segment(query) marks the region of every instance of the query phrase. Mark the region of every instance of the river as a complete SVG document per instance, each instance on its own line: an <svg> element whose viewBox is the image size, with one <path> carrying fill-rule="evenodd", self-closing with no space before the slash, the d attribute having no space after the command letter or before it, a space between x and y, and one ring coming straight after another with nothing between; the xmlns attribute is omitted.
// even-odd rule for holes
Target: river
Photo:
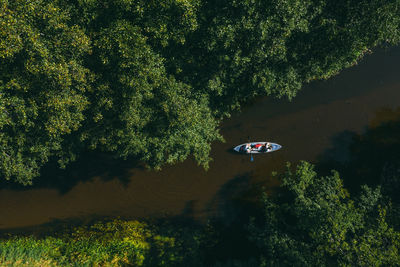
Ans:
<svg viewBox="0 0 400 267"><path fill-rule="evenodd" d="M294 100L263 98L258 100L222 123L221 130L226 142L212 144L212 159L209 170L205 171L191 159L177 165L164 167L162 171L157 172L134 167L128 162L114 162L107 164L100 160L82 161L81 170L69 172L72 182L66 186L54 184L27 188L4 188L0 190L0 229L15 229L35 226L60 220L89 218L95 216L119 216L127 218L138 218L152 216L185 216L200 220L212 215L223 216L231 211L223 209L225 201L236 197L253 186L265 186L271 193L279 182L271 175L272 171L281 170L287 161L294 162L301 160L316 162L322 157L328 156L337 161L346 161L348 156L348 147L350 140L337 138L347 132L360 134L389 117L380 115L400 108L400 47L387 50L378 50L374 54L366 56L358 65L344 71L337 76L326 81L317 81L306 85ZM233 146L247 141L248 137L255 141L272 141L280 144L284 147L277 152L255 156L252 163L249 156L231 153Z"/></svg>

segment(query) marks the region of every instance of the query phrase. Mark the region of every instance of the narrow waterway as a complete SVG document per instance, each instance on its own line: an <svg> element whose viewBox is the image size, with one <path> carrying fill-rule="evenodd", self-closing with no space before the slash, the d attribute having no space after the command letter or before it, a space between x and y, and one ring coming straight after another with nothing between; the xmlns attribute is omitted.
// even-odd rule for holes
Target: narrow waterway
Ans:
<svg viewBox="0 0 400 267"><path fill-rule="evenodd" d="M270 175L273 170L281 170L287 161L295 162L301 160L316 161L328 151L333 151L329 156L338 161L346 161L348 154L347 148L351 140L344 139L337 145L337 137L347 132L362 134L368 126L379 125L380 121L388 118L378 115L385 111L395 110L400 107L400 48L394 48L386 51L380 50L371 55L366 56L360 64L327 81L318 81L305 86L292 102L268 98L261 99L225 121L220 128L226 142L213 144L212 151L213 160L209 170L205 171L190 159L180 164L166 167L160 172L150 171L131 166L126 162L116 167L124 169L115 171L115 166L110 166L110 170L105 169L102 161L90 161L84 169L101 169L105 172L88 178L71 177L76 183L69 188L55 186L30 189L0 189L0 229L7 229L39 225L56 220L102 216L118 216L132 218L151 216L169 216L182 215L200 219L213 215L224 215L223 202L258 182L272 191L278 182ZM248 156L232 153L232 148L236 145L247 141L248 137L255 141L267 140L281 144L283 148L276 152L264 155L257 155L253 163ZM86 175L81 169L75 176Z"/></svg>

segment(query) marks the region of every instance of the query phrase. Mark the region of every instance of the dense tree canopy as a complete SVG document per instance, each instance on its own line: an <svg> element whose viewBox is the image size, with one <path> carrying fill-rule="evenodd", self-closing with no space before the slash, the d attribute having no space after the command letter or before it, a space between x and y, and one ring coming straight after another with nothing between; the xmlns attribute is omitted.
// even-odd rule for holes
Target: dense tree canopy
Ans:
<svg viewBox="0 0 400 267"><path fill-rule="evenodd" d="M65 144L65 138L80 127L85 118L83 113L90 103L84 93L89 90L93 79L90 70L82 64L82 56L91 52L90 40L78 25L69 25L69 14L51 1L17 1L2 1L0 21L1 26L0 53L0 108L1 112L0 127L0 158L2 174L7 178L14 177L20 182L29 183L32 177L37 175L40 167L54 154L62 161L69 159L69 146Z"/></svg>
<svg viewBox="0 0 400 267"><path fill-rule="evenodd" d="M199 85L199 91L207 88L213 102L213 108L220 112L228 112L239 107L240 103L257 95L271 95L293 98L304 82L330 77L346 67L352 66L370 49L379 44L385 42L393 44L399 42L400 8L400 1L320 1L275 0L271 1L204 1L199 22L199 37L194 41L192 53L196 55L192 61L198 65L199 77L206 72L203 83Z"/></svg>
<svg viewBox="0 0 400 267"><path fill-rule="evenodd" d="M265 216L261 227L257 227L253 224L249 227L253 241L257 242L262 251L262 258L263 266L393 266L400 264L400 233L388 224L386 217L388 207L379 187L373 190L365 185L359 197L351 197L343 185L338 173L334 171L330 176L322 177L317 175L310 163L302 162L294 172L289 169L283 179L283 193L273 198L265 197L264 201L265 211Z"/></svg>
<svg viewBox="0 0 400 267"><path fill-rule="evenodd" d="M194 96L189 85L177 81L166 73L161 58L151 50L150 46L146 42L147 38L140 33L140 29L126 20L121 20L114 23L100 33L94 44L94 54L99 61L96 65L96 88L90 98L92 104L88 114L92 120L89 127L84 127L84 136L88 136L91 148L101 145L104 150L115 151L118 156L138 155L152 166L157 167L166 162L171 163L184 160L192 152L198 162L207 165L211 141L220 138L216 129L217 123L208 109L208 99L204 96Z"/></svg>
<svg viewBox="0 0 400 267"><path fill-rule="evenodd" d="M373 1L291 0L252 1L160 0L149 1L135 0L100 1L88 0L52 1L48 0L16 1L1 0L0 11L0 143L0 169L3 177L28 184L38 175L41 167L51 159L57 160L62 168L86 149L99 149L113 153L117 157L135 156L149 166L158 168L164 164L183 160L192 154L200 165L207 167L211 142L222 139L218 132L218 122L247 100L259 95L271 95L293 98L304 83L316 79L327 78L356 63L369 50L382 43L394 44L399 41L400 5L398 0Z"/></svg>

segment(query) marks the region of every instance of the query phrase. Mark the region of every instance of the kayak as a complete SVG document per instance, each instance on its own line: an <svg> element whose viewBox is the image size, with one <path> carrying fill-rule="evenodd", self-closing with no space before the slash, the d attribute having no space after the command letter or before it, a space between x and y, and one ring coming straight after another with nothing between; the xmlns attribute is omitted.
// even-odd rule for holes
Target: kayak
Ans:
<svg viewBox="0 0 400 267"><path fill-rule="evenodd" d="M239 145L234 148L234 151L241 153L249 153L254 154L263 153L267 153L275 151L280 149L282 146L278 144L269 142L252 142L250 143L246 143ZM267 143L269 144L267 149L265 149L265 144ZM247 150L246 148L249 144L250 146Z"/></svg>

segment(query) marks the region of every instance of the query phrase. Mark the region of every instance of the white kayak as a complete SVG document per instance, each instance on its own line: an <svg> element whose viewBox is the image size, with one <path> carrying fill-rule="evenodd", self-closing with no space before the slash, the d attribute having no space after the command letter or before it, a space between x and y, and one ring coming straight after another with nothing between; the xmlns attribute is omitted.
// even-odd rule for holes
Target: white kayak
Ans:
<svg viewBox="0 0 400 267"><path fill-rule="evenodd" d="M269 142L249 142L251 143L246 143L239 145L234 148L234 151L241 153L250 153L254 154L263 153L267 153L275 151L280 149L282 146L278 144ZM265 146L267 143L267 147Z"/></svg>

